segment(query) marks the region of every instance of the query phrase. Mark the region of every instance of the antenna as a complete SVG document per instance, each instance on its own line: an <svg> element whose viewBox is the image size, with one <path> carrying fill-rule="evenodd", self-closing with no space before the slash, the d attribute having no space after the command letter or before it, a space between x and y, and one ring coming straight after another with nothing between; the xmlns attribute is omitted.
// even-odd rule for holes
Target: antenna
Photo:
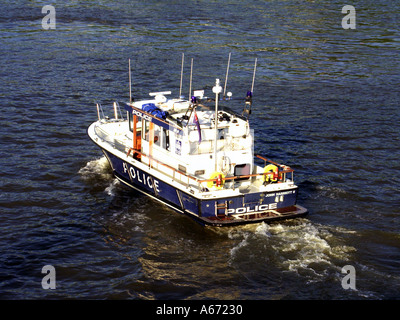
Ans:
<svg viewBox="0 0 400 320"><path fill-rule="evenodd" d="M253 94L254 86L255 77L257 62L257 58L255 58L255 62L253 76L251 91Z"/></svg>
<svg viewBox="0 0 400 320"><path fill-rule="evenodd" d="M248 119L250 115L251 111L252 99L253 94L255 77L257 62L257 58L255 58L255 62L254 66L253 77L252 82L251 91L247 91L247 94L245 100L245 105L242 114L242 116L244 116Z"/></svg>
<svg viewBox="0 0 400 320"><path fill-rule="evenodd" d="M129 60L129 89L130 103L132 103L132 96L131 81L131 69L130 58Z"/></svg>
<svg viewBox="0 0 400 320"><path fill-rule="evenodd" d="M215 114L214 118L215 122L214 135L215 133L214 142L214 151L215 167L215 171L217 171L217 152L218 132L218 95L222 92L222 88L220 85L220 80L218 79L216 79L216 81L215 85L212 90L216 95L215 102Z"/></svg>
<svg viewBox="0 0 400 320"><path fill-rule="evenodd" d="M228 74L230 63L231 53L229 53L228 62L226 73L225 82L223 96L224 100L225 98L226 88L227 84Z"/></svg>
<svg viewBox="0 0 400 320"><path fill-rule="evenodd" d="M181 73L180 88L179 97L181 97L182 91L182 84L183 74L184 58L184 53L182 53L182 58Z"/></svg>
<svg viewBox="0 0 400 320"><path fill-rule="evenodd" d="M193 57L191 60L191 66L190 81L189 95L188 100L192 99L191 98L191 94L192 80L193 62Z"/></svg>

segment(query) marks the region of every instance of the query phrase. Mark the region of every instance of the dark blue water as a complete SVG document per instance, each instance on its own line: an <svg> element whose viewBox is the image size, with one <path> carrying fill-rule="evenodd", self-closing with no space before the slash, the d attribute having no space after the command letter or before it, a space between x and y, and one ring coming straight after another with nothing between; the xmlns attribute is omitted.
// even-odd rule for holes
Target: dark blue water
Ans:
<svg viewBox="0 0 400 320"><path fill-rule="evenodd" d="M56 30L43 30L41 9L47 1L21 1L0 5L0 132L1 138L0 177L0 299L398 299L400 295L400 164L399 160L400 84L400 4L392 1L356 1L356 30L341 28L343 1L145 1L70 1L53 3L56 10ZM237 97L242 97L251 86L254 58L258 59L251 123L256 135L255 151L295 169L295 179L300 188L299 203L311 211L306 218L285 222L221 229L206 229L154 201L129 190L115 181L105 159L86 134L86 128L97 119L95 103L100 102L106 110L116 100L125 101L129 98L128 58L132 65L133 93L136 99L145 98L150 91L172 90L176 96L179 92L181 54L185 53L184 95L189 89L190 58L194 59L193 88L210 90L216 78L225 79L227 57L232 52L228 89ZM56 269L56 290L42 289L42 268L50 264ZM354 266L356 289L342 289L344 265Z"/></svg>

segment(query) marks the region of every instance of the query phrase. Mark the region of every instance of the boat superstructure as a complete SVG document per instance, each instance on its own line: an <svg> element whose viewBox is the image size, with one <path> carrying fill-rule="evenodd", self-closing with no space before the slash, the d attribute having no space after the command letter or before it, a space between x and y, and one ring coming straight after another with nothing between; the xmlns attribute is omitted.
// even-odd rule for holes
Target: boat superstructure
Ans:
<svg viewBox="0 0 400 320"><path fill-rule="evenodd" d="M176 211L187 215L204 225L222 226L292 218L306 214L307 210L297 204L298 187L294 184L293 169L285 165L274 162L253 152L253 132L250 128L248 117L252 101L252 91L248 91L242 114L237 113L226 107L227 99L223 100L219 96L222 90L217 78L213 91L215 98L206 97L204 90L194 90L190 99L178 98L171 98L171 91L151 92L148 99L123 104L126 117L122 116L120 104L114 102L114 118L105 117L101 106L97 104L98 120L89 126L88 135L103 151L109 162L116 178L126 185L147 195L163 203ZM255 158L264 162L264 167L255 163Z"/></svg>

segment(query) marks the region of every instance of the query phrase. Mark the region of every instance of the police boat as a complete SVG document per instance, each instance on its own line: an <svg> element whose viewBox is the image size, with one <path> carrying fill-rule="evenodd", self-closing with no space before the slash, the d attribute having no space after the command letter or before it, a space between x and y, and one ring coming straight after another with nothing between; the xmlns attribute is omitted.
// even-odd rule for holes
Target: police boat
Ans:
<svg viewBox="0 0 400 320"><path fill-rule="evenodd" d="M113 117L105 116L101 105L97 104L98 119L88 127L88 136L102 150L108 161L116 178L125 185L144 194L178 212L186 215L203 225L220 227L295 218L307 214L307 209L297 204L298 187L294 182L294 170L286 165L275 162L253 152L253 132L250 128L249 117L251 111L255 72L257 63L257 58L254 66L253 83L245 98L243 112L237 113L225 105L233 101L229 92L225 94L228 69L226 74L224 91L217 78L210 97L205 96L205 90L190 90L190 99L186 99L181 95L182 83L182 73L179 98L170 98L171 91L150 92L147 99L133 101L130 88L130 101L123 103L124 117L121 110L122 103L113 102ZM182 55L182 71L184 59ZM129 80L131 75L129 66Z"/></svg>

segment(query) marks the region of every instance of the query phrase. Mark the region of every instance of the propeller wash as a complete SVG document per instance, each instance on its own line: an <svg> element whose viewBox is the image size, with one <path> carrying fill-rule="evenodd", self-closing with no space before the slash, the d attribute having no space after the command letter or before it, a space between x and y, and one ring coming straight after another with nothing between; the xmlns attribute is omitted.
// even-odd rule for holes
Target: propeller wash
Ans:
<svg viewBox="0 0 400 320"><path fill-rule="evenodd" d="M181 94L182 84L182 73L179 98L167 98L172 91L151 92L148 99L133 102L130 83L130 102L124 104L127 118L123 118L119 102L114 102L114 118L105 117L101 105L97 104L98 120L89 126L88 135L94 143L100 147L108 160L116 178L126 185L164 204L178 212L187 215L203 225L226 226L299 217L307 213L306 209L297 204L298 186L294 185L293 170L288 166L279 164L253 152L253 135L248 121L251 110L255 73L258 60L255 60L252 86L245 97L243 112L240 114L225 106L234 101L230 92L225 95L229 64L227 68L224 91L218 78L212 90L214 94L212 98L204 96L204 90L192 90L190 81L189 99L185 99ZM255 158L260 162L264 161L264 167L254 163ZM131 79L130 64L129 60L129 79ZM193 58L190 77L192 79ZM182 71L184 60L182 54Z"/></svg>

